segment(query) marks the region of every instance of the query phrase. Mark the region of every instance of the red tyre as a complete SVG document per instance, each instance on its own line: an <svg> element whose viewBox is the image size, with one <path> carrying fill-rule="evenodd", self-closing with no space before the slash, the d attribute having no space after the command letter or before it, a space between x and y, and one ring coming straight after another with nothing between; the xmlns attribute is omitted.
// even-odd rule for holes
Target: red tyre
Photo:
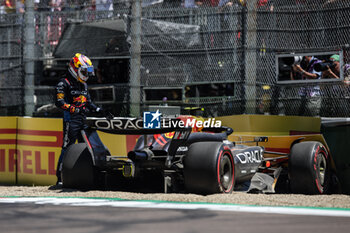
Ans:
<svg viewBox="0 0 350 233"><path fill-rule="evenodd" d="M184 181L186 190L190 192L202 194L225 193L231 193L233 190L235 181L234 176L234 160L230 149L226 145L221 142L198 142L190 145L189 150L184 159Z"/></svg>
<svg viewBox="0 0 350 233"><path fill-rule="evenodd" d="M322 143L313 141L308 141L295 144L291 149L289 161L289 170L290 188L293 193L312 194L320 194L327 193L330 186L330 175L329 156L328 152L326 148Z"/></svg>

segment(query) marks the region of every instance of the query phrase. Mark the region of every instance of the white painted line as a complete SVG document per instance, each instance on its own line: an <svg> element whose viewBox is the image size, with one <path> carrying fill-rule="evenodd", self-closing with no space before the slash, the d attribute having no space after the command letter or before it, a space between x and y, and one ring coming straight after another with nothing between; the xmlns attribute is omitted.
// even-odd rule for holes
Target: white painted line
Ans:
<svg viewBox="0 0 350 233"><path fill-rule="evenodd" d="M298 215L326 216L341 217L350 217L350 209L326 208L289 207L259 206L252 206L229 204L191 203L173 202L142 201L132 201L115 199L83 198L69 198L47 197L6 197L4 198L0 198L0 203L23 203L46 204L58 205L79 206L95 206L93 207L102 206L118 207L139 208L168 209L195 210L204 209L214 211L246 212L251 213L279 214Z"/></svg>

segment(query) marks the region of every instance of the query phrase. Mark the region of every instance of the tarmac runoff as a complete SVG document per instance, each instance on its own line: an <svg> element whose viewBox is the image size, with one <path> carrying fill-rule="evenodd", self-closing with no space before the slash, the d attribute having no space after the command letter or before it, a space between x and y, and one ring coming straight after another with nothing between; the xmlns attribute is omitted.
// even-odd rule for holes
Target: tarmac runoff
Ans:
<svg viewBox="0 0 350 233"><path fill-rule="evenodd" d="M241 212L252 213L276 214L295 215L320 216L337 217L350 217L350 209L346 208L321 208L317 207L273 206L263 206L247 205L229 204L207 203L195 203L177 202L132 200L127 200L115 198L98 198L68 197L0 197L0 203L15 204L28 203L26 204L49 205L78 206L98 207L102 207L106 206L110 207L127 208L138 208L161 209L197 210L204 209L204 210L215 211Z"/></svg>

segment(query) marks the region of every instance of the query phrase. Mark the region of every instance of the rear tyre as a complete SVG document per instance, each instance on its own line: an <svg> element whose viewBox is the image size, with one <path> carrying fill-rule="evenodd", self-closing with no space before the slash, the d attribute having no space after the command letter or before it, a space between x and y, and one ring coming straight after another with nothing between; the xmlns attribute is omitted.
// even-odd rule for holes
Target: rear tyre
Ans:
<svg viewBox="0 0 350 233"><path fill-rule="evenodd" d="M203 194L224 193L232 193L235 181L234 178L234 162L231 150L221 142L198 142L190 145L188 152L184 159L184 179L185 187L188 192Z"/></svg>
<svg viewBox="0 0 350 233"><path fill-rule="evenodd" d="M69 147L65 153L62 165L62 174L61 172L62 179L62 183L64 188L72 188L81 189L85 190L94 188L95 186L96 175L96 171L94 167L91 155L88 149L84 143L80 143L78 144L74 144Z"/></svg>
<svg viewBox="0 0 350 233"><path fill-rule="evenodd" d="M330 173L329 158L328 151L322 143L313 141L306 142L301 142L296 144L292 146L289 161L289 170L290 188L292 193L311 194L320 194L327 193L329 188L330 178Z"/></svg>

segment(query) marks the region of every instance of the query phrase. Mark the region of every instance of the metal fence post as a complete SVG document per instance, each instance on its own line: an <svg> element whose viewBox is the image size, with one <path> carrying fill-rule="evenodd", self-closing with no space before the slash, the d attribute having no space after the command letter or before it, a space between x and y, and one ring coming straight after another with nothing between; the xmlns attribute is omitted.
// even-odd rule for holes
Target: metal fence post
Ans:
<svg viewBox="0 0 350 233"><path fill-rule="evenodd" d="M24 61L24 69L25 73L24 80L24 99L25 115L30 116L33 114L35 105L34 96L34 64L35 52L34 48L35 32L34 6L34 0L26 0L25 3L25 9L26 9L24 17L25 22L24 23L25 26L24 31L24 49L23 53Z"/></svg>
<svg viewBox="0 0 350 233"><path fill-rule="evenodd" d="M140 71L141 63L141 0L133 0L132 3L131 21L130 28L130 36L131 40L130 57L131 55L130 62L130 115L135 116L140 116L140 104L141 96L140 81L141 75Z"/></svg>
<svg viewBox="0 0 350 233"><path fill-rule="evenodd" d="M257 16L257 5L255 1L247 1L246 5L247 9L246 24L246 30L245 59L244 63L245 69L244 68L245 74L244 72L245 80L245 109L246 113L251 114L255 114L256 104L256 74L257 76L256 70L257 66L256 62L257 34L257 24L256 20Z"/></svg>

